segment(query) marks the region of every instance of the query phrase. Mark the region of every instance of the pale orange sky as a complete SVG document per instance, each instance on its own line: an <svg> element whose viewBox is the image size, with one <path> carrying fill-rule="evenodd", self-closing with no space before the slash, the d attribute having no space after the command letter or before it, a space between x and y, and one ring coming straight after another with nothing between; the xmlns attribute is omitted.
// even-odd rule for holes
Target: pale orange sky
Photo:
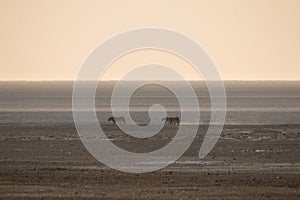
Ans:
<svg viewBox="0 0 300 200"><path fill-rule="evenodd" d="M0 80L75 80L82 63L93 49L106 39L121 32L143 27L159 27L175 30L192 38L204 48L212 59L219 71L222 78L226 80L300 80L300 1L296 0L209 0L205 1L197 0L123 0L109 0L103 1L79 0L0 0L0 42ZM105 74L105 79L118 79L118 67L125 69L130 64L141 64L151 58L155 58L155 62L167 63L191 79L197 79L190 66L186 65L176 57L151 51L148 52L137 52L121 59L115 63L112 69Z"/></svg>

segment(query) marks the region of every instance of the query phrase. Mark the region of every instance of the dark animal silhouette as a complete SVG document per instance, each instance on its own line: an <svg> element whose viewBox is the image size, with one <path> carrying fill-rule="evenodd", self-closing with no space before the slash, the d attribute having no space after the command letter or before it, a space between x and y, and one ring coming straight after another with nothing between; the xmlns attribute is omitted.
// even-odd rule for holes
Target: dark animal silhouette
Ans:
<svg viewBox="0 0 300 200"><path fill-rule="evenodd" d="M166 124L173 125L179 125L180 124L180 120L179 117L165 117L167 118L163 118L162 121L165 121Z"/></svg>
<svg viewBox="0 0 300 200"><path fill-rule="evenodd" d="M125 118L123 117L109 117L108 120L109 123L110 121L114 123L112 124L117 124L115 123L122 124L127 124L125 122Z"/></svg>

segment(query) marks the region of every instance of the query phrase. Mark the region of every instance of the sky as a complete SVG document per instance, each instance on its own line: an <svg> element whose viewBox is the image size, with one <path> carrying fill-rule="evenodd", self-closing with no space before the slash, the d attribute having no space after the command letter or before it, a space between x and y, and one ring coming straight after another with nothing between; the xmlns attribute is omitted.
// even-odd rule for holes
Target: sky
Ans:
<svg viewBox="0 0 300 200"><path fill-rule="evenodd" d="M143 27L155 27L171 29L188 36L202 46L215 64L223 80L300 80L300 0L294 0L162 0L43 0L0 0L0 73L0 80L75 80L83 62L94 49L110 37L119 33ZM162 63L171 67L190 80L202 79L189 64L174 55L165 52L150 50L130 53L114 62L102 78L106 80L117 80L133 65L140 65L151 62ZM134 78L143 79L148 77L149 73L140 72ZM159 74L168 73L163 71Z"/></svg>

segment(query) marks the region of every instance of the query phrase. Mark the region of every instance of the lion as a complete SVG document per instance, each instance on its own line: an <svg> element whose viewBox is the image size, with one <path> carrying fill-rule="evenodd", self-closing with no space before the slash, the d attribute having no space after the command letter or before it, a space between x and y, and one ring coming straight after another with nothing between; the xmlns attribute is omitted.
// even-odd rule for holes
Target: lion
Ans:
<svg viewBox="0 0 300 200"><path fill-rule="evenodd" d="M165 117L167 118L162 118L161 122L162 121L165 121L166 124L173 125L179 125L180 124L180 120L179 117Z"/></svg>

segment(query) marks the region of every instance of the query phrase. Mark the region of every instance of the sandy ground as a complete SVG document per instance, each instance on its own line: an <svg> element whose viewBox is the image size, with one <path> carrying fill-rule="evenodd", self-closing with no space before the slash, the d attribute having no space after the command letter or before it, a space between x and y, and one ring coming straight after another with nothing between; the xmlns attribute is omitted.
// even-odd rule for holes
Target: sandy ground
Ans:
<svg viewBox="0 0 300 200"><path fill-rule="evenodd" d="M158 171L144 174L129 174L110 169L97 161L87 152L78 137L73 124L0 124L0 199L7 199L156 199L300 199L300 125L279 125L267 126L233 125L225 127L221 138L211 153L205 159L199 160L197 156L203 137L201 133L205 132L207 127L201 126L198 135L193 144L179 160L166 168ZM124 136L116 126L105 124L104 129L118 146L136 152L143 152L157 148L166 144L172 138L175 127L167 127L157 136L148 141L140 141Z"/></svg>

